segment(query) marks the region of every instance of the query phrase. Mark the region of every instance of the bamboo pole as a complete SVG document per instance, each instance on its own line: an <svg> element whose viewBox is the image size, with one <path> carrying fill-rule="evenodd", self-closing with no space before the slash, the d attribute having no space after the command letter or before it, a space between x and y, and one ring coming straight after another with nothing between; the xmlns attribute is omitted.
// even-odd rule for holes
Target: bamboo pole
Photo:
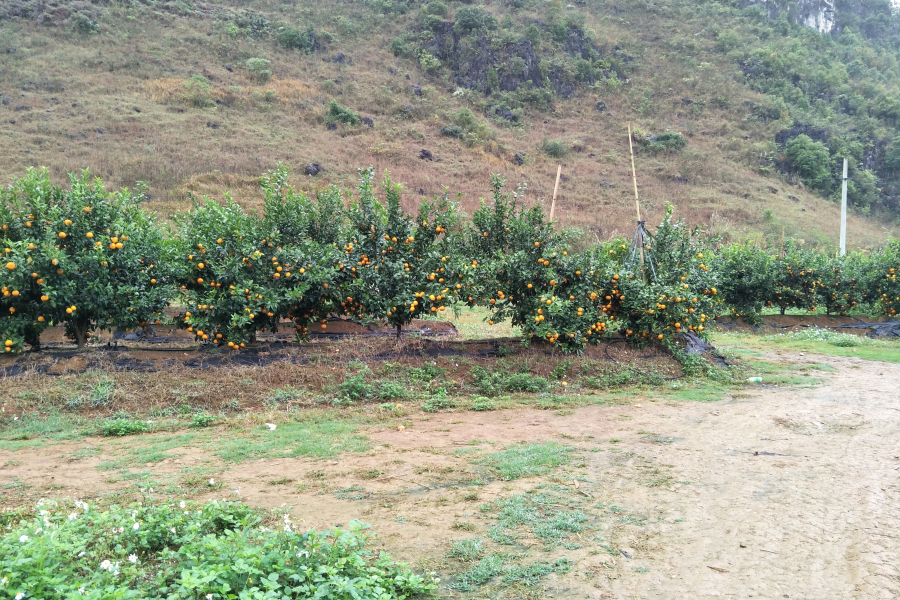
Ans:
<svg viewBox="0 0 900 600"><path fill-rule="evenodd" d="M632 134L630 124L628 124L629 147L630 151L634 190L637 216L637 220L641 222L638 191L636 180L636 173L632 140Z"/></svg>
<svg viewBox="0 0 900 600"><path fill-rule="evenodd" d="M552 198L549 216L549 221L553 222L555 210L555 206L561 175L561 166L559 164L556 178L554 190Z"/></svg>
<svg viewBox="0 0 900 600"><path fill-rule="evenodd" d="M638 190L636 180L636 173L633 148L631 127L629 122L628 127L629 146L631 161L633 180L638 226L638 233L640 249L642 279L646 282L646 275L644 271L645 258L644 255L644 240L642 228L639 201Z"/></svg>

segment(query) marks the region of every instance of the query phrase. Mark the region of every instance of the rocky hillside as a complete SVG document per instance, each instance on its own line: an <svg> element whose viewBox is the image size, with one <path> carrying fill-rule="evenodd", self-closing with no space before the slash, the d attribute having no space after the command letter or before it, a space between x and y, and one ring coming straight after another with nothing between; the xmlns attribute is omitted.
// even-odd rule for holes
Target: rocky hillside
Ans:
<svg viewBox="0 0 900 600"><path fill-rule="evenodd" d="M531 0L325 0L316 3L276 0L7 0L0 5L0 141L0 180L6 183L29 166L47 165L57 178L86 167L116 185L147 183L151 206L166 214L187 205L187 191L217 194L228 191L248 206L260 202L256 177L280 161L292 165L299 186L352 185L357 167L374 165L404 182L409 205L448 186L470 211L489 190L490 174L500 172L513 184L527 181L526 202L549 202L557 165L563 164L557 218L602 238L632 234L634 221L627 125L635 129L638 177L647 220L659 219L667 202L676 204L680 214L726 238L776 242L784 235L821 247L836 243L841 161L850 157L851 246L876 246L896 231L900 212L900 18L890 0L659 1L617 2L582 0L569 4Z"/></svg>

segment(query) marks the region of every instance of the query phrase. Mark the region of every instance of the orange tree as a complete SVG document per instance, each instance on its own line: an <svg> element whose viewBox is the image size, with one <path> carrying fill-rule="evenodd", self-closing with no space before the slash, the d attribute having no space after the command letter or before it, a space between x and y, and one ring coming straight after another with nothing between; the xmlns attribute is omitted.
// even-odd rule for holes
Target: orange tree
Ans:
<svg viewBox="0 0 900 600"><path fill-rule="evenodd" d="M871 273L868 285L870 292L869 296L874 306L877 306L882 315L895 319L900 312L900 240L892 239L882 251L873 258L869 272Z"/></svg>
<svg viewBox="0 0 900 600"><path fill-rule="evenodd" d="M283 284L288 279L302 288L286 295L282 304L284 315L293 321L300 338L307 338L311 327L318 330L327 329L327 316L352 315L362 319L362 306L351 290L352 284L359 274L351 263L352 245L347 244L346 218L341 190L333 187L315 192L315 203L310 196L287 185L288 170L280 164L277 169L261 177L261 186L265 194L263 225L266 232L265 245L286 257L290 255L296 268L287 277L285 269L291 264L275 266L270 281Z"/></svg>
<svg viewBox="0 0 900 600"><path fill-rule="evenodd" d="M569 233L555 234L540 206L525 208L518 202L525 188L509 193L503 191L504 179L494 175L492 203L485 203L474 213L467 237L468 252L480 274L467 297L470 304L483 304L490 312L490 324L508 319L528 337L547 341L566 351L581 351L587 343L596 342L607 331L608 323L618 308L616 250L600 246L579 254L571 252L567 244Z"/></svg>
<svg viewBox="0 0 900 600"><path fill-rule="evenodd" d="M3 275L10 280L0 282L10 295L2 297L8 304L7 346L20 350L23 340L37 345L40 330L51 322L64 324L68 335L82 348L94 329L145 325L159 320L170 296L167 254L170 247L151 216L139 207L142 195L124 191L108 193L99 179L90 179L87 173L70 177L71 188L67 190L51 184L47 171L32 171L3 192L2 212L4 244L11 259L6 262Z"/></svg>
<svg viewBox="0 0 900 600"><path fill-rule="evenodd" d="M773 261L772 266L774 285L767 303L768 306L778 307L783 315L790 307L810 312L817 308L819 298L819 294L817 289L820 285L822 262L821 257L817 252L801 248L792 242L788 242L785 246L785 255Z"/></svg>
<svg viewBox="0 0 900 600"><path fill-rule="evenodd" d="M821 264L817 281L817 293L820 302L824 304L827 314L833 314L846 315L849 311L859 308L860 304L866 299L868 273L872 270L871 258L859 252L852 252L842 256L833 257L824 255L820 258Z"/></svg>
<svg viewBox="0 0 900 600"><path fill-rule="evenodd" d="M177 264L188 307L179 317L180 325L193 333L198 340L238 348L255 341L257 332L265 330L276 331L281 320L288 317L294 320L300 333L305 333L316 314L310 306L326 315L338 297L334 283L341 268L338 252L334 244L321 244L307 237L310 218L307 212L299 211L291 218L291 210L306 207L307 199L284 186L280 175L276 173L262 179L266 199L263 216L246 212L228 197L221 203L210 200L201 203L195 199L192 209L179 218L181 245Z"/></svg>
<svg viewBox="0 0 900 600"><path fill-rule="evenodd" d="M463 248L458 235L460 216L456 206L446 195L420 202L416 219L405 213L401 205L401 187L390 180L386 173L382 187L386 200L383 204L376 199L372 183L374 169L361 170L357 195L349 211L350 239L343 249L353 262L353 278L345 287L348 302L355 299L361 306L360 311L367 319L385 321L395 328L399 337L403 327L416 318L440 315L467 292L473 267L463 255Z"/></svg>
<svg viewBox="0 0 900 600"><path fill-rule="evenodd" d="M773 257L764 249L750 244L735 244L721 249L715 261L711 261L719 272L720 282L719 290L722 294L724 305L734 318L743 317L749 324L758 324L760 320L760 313L770 296L775 283L772 268Z"/></svg>
<svg viewBox="0 0 900 600"><path fill-rule="evenodd" d="M646 281L642 278L640 264L623 269L619 285L621 306L619 313L625 335L643 340L654 338L673 348L679 334L689 331L706 338L709 324L721 311L722 297L717 287L720 283L719 274L713 266L717 260L699 228L689 229L682 220L672 221L673 206L668 205L664 220L652 235L649 247L655 261L655 278L645 269L647 276Z"/></svg>

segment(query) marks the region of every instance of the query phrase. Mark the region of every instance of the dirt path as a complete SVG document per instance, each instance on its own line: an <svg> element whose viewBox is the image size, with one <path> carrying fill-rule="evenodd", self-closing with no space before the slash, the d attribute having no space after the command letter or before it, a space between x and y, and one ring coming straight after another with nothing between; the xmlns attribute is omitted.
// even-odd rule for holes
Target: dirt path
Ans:
<svg viewBox="0 0 900 600"><path fill-rule="evenodd" d="M240 498L251 504L271 508L290 503L294 516L310 527L322 528L358 519L371 524L379 537L377 544L397 556L449 576L465 567L444 557L453 539L485 535L494 521L480 510L483 503L547 484L570 490L589 519L592 534L579 535L578 544L549 551L533 540L521 539L516 550L535 560L568 557L575 565L568 574L548 576L536 597L616 599L647 598L781 598L852 599L900 598L900 366L845 358L782 355L777 359L803 365L826 362L836 368L816 387L783 389L764 385L719 402L697 403L634 398L634 405L555 411L520 410L419 415L407 430L369 430L374 447L366 453L325 461L286 459L250 461L227 468L204 451L186 449L178 458L142 468L162 482L189 467L215 472L218 489L198 496ZM89 496L125 490L128 481L111 482L95 466L116 447L104 448L100 454L70 463L66 457L84 444L32 449L0 456L0 481L6 504L11 504L8 483L15 480L43 495ZM514 442L551 440L578 448L578 459L547 476L506 482L494 479L472 459ZM521 597L499 587L475 593L472 598Z"/></svg>

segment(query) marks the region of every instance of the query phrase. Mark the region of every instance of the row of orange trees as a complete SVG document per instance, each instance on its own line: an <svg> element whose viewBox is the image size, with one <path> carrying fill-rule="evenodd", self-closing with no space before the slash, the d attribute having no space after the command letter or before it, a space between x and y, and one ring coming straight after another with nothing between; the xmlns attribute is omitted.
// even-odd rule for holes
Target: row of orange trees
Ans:
<svg viewBox="0 0 900 600"><path fill-rule="evenodd" d="M791 310L841 315L867 310L876 315L893 318L900 312L900 242L893 240L877 252L851 252L841 257L834 253L813 251L789 242L782 248L773 250L750 245L734 245L722 248L717 262L721 275L725 307L735 317L740 316L752 322L759 321L761 312L766 309L778 309L782 315Z"/></svg>
<svg viewBox="0 0 900 600"><path fill-rule="evenodd" d="M887 314L895 314L900 302L893 265L899 255L896 244L882 253L831 271L824 256L791 247L785 259L746 245L714 250L714 241L667 214L651 239L656 276L644 277L639 265L625 264L627 246L620 240L586 245L577 232L554 230L540 208L521 205L521 190L505 191L502 178L493 178L493 195L468 219L448 194L420 202L416 215L402 210L401 187L386 176L378 186L373 169L361 170L359 184L352 194L331 187L309 195L289 187L287 169L280 167L259 179L266 200L260 213L247 211L227 197L222 201L193 199L193 207L176 218L174 231L159 224L140 206L141 190L110 192L86 173L71 177L68 189L51 184L46 172L33 170L2 192L0 207L0 239L5 255L0 274L0 336L6 352L20 353L27 344L38 345L41 331L50 324L62 324L80 348L97 329L130 328L162 322L166 306L180 307L176 323L201 341L230 348L247 347L260 331L274 330L290 320L301 337L327 327L328 316L341 316L364 322L386 322L399 330L414 318L443 315L461 305L486 307L491 322L511 321L529 337L544 340L567 351L578 351L616 331L640 343L658 339L672 346L683 332L706 333L709 321L724 311L755 316L765 305L812 308L809 297L821 298L829 310L844 311L861 302L875 303ZM863 277L865 292L853 297Z"/></svg>

